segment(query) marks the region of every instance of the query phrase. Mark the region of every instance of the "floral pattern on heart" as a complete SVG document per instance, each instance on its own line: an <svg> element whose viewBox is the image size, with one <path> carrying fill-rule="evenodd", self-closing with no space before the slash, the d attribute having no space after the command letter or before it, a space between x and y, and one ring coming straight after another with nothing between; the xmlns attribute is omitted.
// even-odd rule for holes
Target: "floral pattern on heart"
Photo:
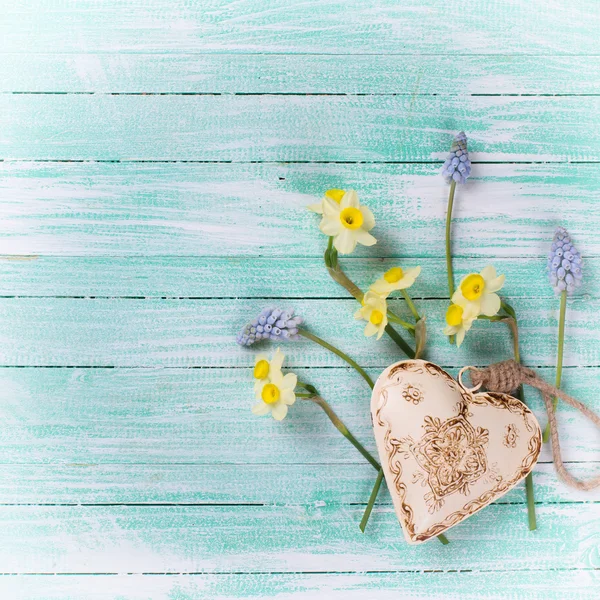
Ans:
<svg viewBox="0 0 600 600"><path fill-rule="evenodd" d="M470 485L486 474L488 469L485 449L488 443L488 430L480 427L476 429L461 415L443 421L438 418L427 416L424 424L425 434L417 444L411 437L401 440L401 449L406 449L412 454L423 471L418 471L413 474L414 483L420 480L423 486L428 486L431 491L424 496L430 514L443 507L445 497L456 492L466 495L470 492Z"/></svg>

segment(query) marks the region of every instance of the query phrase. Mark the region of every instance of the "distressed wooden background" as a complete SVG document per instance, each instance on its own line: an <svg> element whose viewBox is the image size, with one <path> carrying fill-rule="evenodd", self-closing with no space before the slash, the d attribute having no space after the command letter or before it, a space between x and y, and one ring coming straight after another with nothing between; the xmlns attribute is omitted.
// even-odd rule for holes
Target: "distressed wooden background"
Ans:
<svg viewBox="0 0 600 600"><path fill-rule="evenodd" d="M373 480L371 469L312 405L297 404L282 424L251 415L253 352L234 345L236 330L265 304L293 305L313 331L351 351L374 377L401 354L389 340L366 340L352 317L356 304L326 276L321 258L325 240L305 207L329 187L354 188L376 215L378 246L359 250L342 264L364 286L391 264L423 266L414 294L431 327L429 357L454 372L464 364L482 365L510 356L510 339L502 326L479 324L458 352L441 336L445 289L443 234L447 189L438 173L454 132L463 129L469 134L474 177L458 191L454 231L457 275L494 263L507 277L505 294L521 316L523 359L551 381L555 373L557 302L545 279L545 256L555 225L566 225L586 258L586 286L569 302L564 387L600 411L600 7L597 0L487 1L451 4L446 1L206 0L30 0L1 3L0 30L0 543L1 599L291 598L366 599L598 598L600 591L600 493L576 493L558 483L546 448L534 473L539 530L528 532L523 486L447 534L452 544L405 545L387 493L382 494L365 536L357 529ZM287 347L289 365L320 389L359 438L374 450L365 385L332 356L302 341ZM577 474L600 473L600 434L570 410L560 408L565 458ZM543 421L540 399L530 392L529 401Z"/></svg>

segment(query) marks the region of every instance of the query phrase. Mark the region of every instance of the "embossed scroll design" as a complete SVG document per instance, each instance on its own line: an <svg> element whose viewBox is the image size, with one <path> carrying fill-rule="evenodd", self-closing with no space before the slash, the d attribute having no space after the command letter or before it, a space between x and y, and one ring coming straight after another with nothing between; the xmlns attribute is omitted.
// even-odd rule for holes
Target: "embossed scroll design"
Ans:
<svg viewBox="0 0 600 600"><path fill-rule="evenodd" d="M391 424L382 418L382 412L388 402L388 389L399 384L396 382L384 387L380 393L380 401L375 414L379 426L384 427L384 442L388 460L388 468L394 477L393 481L400 500L400 507L405 520L405 526L410 538L417 542L425 541L439 534L485 506L495 497L503 494L529 473L535 462L541 448L541 440L539 436L533 436L528 443L528 453L523 459L520 467L508 481L496 477L496 484L477 498L465 504L462 509L451 513L443 521L432 526L422 533L417 533L412 507L406 502L407 486L402 482L403 475L401 456L406 450L402 441L392 437ZM506 409L522 417L528 431L534 431L529 419L530 412L522 403L508 395L493 393L484 393L472 394L461 386L442 369L433 363L425 362L404 361L390 370L390 378L402 371L407 371L422 374L426 371L430 375L443 378L450 389L459 393L461 398L457 405L457 417L468 418L468 404L483 406L487 405Z"/></svg>

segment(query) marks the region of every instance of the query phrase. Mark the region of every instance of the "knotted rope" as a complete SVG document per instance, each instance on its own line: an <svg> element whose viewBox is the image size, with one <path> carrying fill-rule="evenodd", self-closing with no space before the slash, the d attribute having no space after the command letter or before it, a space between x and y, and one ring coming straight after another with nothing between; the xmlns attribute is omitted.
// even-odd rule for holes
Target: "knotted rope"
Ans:
<svg viewBox="0 0 600 600"><path fill-rule="evenodd" d="M511 359L506 361L494 364L482 370L472 367L466 367L471 373L471 378L476 390L483 385L488 391L508 394L523 384L536 388L540 391L546 408L550 429L553 460L559 477L568 485L577 489L587 491L600 486L600 476L584 481L578 479L569 473L564 464L561 454L557 422L552 401L552 396L556 396L572 407L578 410L600 429L600 416L583 404L554 386L544 381L532 370Z"/></svg>

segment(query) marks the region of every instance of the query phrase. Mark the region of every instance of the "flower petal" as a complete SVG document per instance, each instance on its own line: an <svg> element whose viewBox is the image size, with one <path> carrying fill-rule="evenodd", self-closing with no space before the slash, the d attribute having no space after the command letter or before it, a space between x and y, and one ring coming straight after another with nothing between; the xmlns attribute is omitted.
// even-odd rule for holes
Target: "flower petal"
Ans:
<svg viewBox="0 0 600 600"><path fill-rule="evenodd" d="M275 420L280 421L284 419L288 412L288 406L280 401L273 405L272 411L272 415Z"/></svg>
<svg viewBox="0 0 600 600"><path fill-rule="evenodd" d="M375 220L374 216L372 212L369 208L364 205L360 205L360 210L363 216L363 223L362 228L369 232L375 225Z"/></svg>
<svg viewBox="0 0 600 600"><path fill-rule="evenodd" d="M496 270L494 266L490 264L483 268L480 274L483 278L486 283L486 284L497 277L496 272Z"/></svg>
<svg viewBox="0 0 600 600"><path fill-rule="evenodd" d="M344 195L340 203L340 206L342 210L345 208L351 207L355 208L359 208L359 201L358 196L355 190L348 190Z"/></svg>
<svg viewBox="0 0 600 600"><path fill-rule="evenodd" d="M448 336L451 335L455 335L459 329L459 327L455 326L451 326L447 325L443 331L444 334Z"/></svg>
<svg viewBox="0 0 600 600"><path fill-rule="evenodd" d="M485 291L490 293L499 291L503 286L505 282L505 275L503 274L487 282L486 280Z"/></svg>
<svg viewBox="0 0 600 600"><path fill-rule="evenodd" d="M308 205L307 204L307 209L318 214L323 214L323 203L321 200L320 202Z"/></svg>
<svg viewBox="0 0 600 600"><path fill-rule="evenodd" d="M365 246L371 246L377 243L377 239L365 230L366 229L361 228L354 231L354 236L357 242Z"/></svg>
<svg viewBox="0 0 600 600"><path fill-rule="evenodd" d="M290 406L294 404L296 400L296 397L293 391L288 389L283 389L281 395L281 401L285 403L286 405Z"/></svg>
<svg viewBox="0 0 600 600"><path fill-rule="evenodd" d="M338 216L331 216L325 215L321 221L319 227L322 232L326 235L331 236L335 236L339 234L343 228L340 220Z"/></svg>
<svg viewBox="0 0 600 600"><path fill-rule="evenodd" d="M392 290L394 289L393 285L389 284L385 279L381 278L376 281L376 282L372 284L369 290L379 295L387 297Z"/></svg>
<svg viewBox="0 0 600 600"><path fill-rule="evenodd" d="M369 321L366 326L364 330L364 335L368 337L369 337L375 334L378 330L378 326L375 325Z"/></svg>
<svg viewBox="0 0 600 600"><path fill-rule="evenodd" d="M269 413L270 409L269 405L261 401L253 406L252 409L252 413L259 416L263 416Z"/></svg>
<svg viewBox="0 0 600 600"><path fill-rule="evenodd" d="M350 254L355 249L356 245L356 240L351 230L342 227L343 230L335 237L334 241L334 245L337 250L342 254Z"/></svg>
<svg viewBox="0 0 600 600"><path fill-rule="evenodd" d="M322 201L322 207L324 216L327 216L339 218L339 213L341 212L340 205L332 199L325 196Z"/></svg>
<svg viewBox="0 0 600 600"><path fill-rule="evenodd" d="M490 317L496 315L500 309L501 305L501 301L498 295L494 293L489 293L483 295L480 299L480 309L482 314Z"/></svg>
<svg viewBox="0 0 600 600"><path fill-rule="evenodd" d="M293 373L287 373L283 378L280 386L282 390L294 390L297 384L297 376Z"/></svg>
<svg viewBox="0 0 600 600"><path fill-rule="evenodd" d="M285 354L278 348L277 348L274 354L273 358L270 362L270 368L276 370L281 370L282 365L285 358Z"/></svg>

